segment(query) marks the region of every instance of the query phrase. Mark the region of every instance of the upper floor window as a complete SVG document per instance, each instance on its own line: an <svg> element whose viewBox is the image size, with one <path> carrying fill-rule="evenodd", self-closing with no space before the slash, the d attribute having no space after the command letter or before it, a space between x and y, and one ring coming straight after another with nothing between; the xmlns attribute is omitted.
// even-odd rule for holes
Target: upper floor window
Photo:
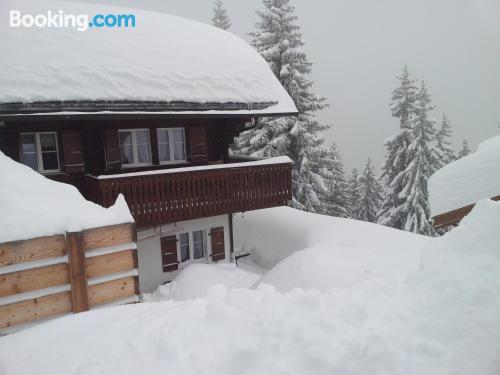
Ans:
<svg viewBox="0 0 500 375"><path fill-rule="evenodd" d="M151 154L149 130L147 129L128 129L126 130L119 130L119 134L121 157L121 163L125 166L142 166L151 164Z"/></svg>
<svg viewBox="0 0 500 375"><path fill-rule="evenodd" d="M32 133L21 133L20 137L22 162L26 165L37 171L44 173L56 172L60 172L57 136L57 132L34 132Z"/></svg>
<svg viewBox="0 0 500 375"><path fill-rule="evenodd" d="M157 129L158 145L159 160L161 164L177 163L178 162L186 161L185 140L185 132L183 128L161 128Z"/></svg>

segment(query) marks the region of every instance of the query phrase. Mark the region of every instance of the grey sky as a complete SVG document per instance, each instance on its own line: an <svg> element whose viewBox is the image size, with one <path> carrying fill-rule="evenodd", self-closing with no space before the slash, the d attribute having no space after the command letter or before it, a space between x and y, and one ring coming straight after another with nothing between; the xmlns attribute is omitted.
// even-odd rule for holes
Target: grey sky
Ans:
<svg viewBox="0 0 500 375"><path fill-rule="evenodd" d="M453 123L455 144L458 149L463 138L468 138L473 149L484 139L500 133L498 125L500 118L500 0L314 0L290 0L296 11L306 44L304 48L313 64L312 78L317 93L326 97L331 106L318 115L320 120L332 126L327 138L336 141L343 156L347 171L353 167L361 168L369 155L373 158L378 167L384 159L383 141L398 130L398 123L391 117L388 105L392 89L398 84L395 78L406 63L415 78L426 80L436 108L433 117L440 119L442 112L446 113ZM212 16L213 1L203 0L85 0L97 3L107 3L166 12L209 23ZM232 31L248 40L248 32L252 31L257 17L254 10L263 9L261 0L224 0L233 25Z"/></svg>

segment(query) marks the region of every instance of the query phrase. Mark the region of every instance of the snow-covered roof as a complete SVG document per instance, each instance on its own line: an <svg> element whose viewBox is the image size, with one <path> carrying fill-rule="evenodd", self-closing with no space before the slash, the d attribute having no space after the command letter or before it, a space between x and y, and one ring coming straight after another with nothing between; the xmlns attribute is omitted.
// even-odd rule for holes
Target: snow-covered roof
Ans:
<svg viewBox="0 0 500 375"><path fill-rule="evenodd" d="M135 111L150 110L157 112L211 110L213 114L243 111L250 114L268 114L297 113L296 107L263 58L242 39L233 34L206 24L162 13L102 5L50 0L41 2L33 0L24 1L4 0L0 3L0 15L3 20L0 25L0 51L0 108L16 113L20 103L25 108L45 108L39 112L70 111L74 104L83 113L92 112L92 102L101 101L99 111L119 111L122 106ZM56 14L62 10L63 14L86 14L91 18L97 14L130 14L135 16L135 28L90 27L87 31L80 31L75 27L14 27L9 27L9 11L15 9L24 14L47 15L49 10Z"/></svg>
<svg viewBox="0 0 500 375"><path fill-rule="evenodd" d="M431 208L432 216L434 216L473 204L482 199L492 198L496 196L500 195L500 135L483 141L478 147L477 151L469 155L447 165L432 175L429 181L429 197Z"/></svg>
<svg viewBox="0 0 500 375"><path fill-rule="evenodd" d="M77 231L90 228L127 222L134 222L123 196L118 197L116 204L109 208L104 208L85 199L74 186L50 180L24 165L14 161L0 152L0 243L58 234L63 234L67 231Z"/></svg>

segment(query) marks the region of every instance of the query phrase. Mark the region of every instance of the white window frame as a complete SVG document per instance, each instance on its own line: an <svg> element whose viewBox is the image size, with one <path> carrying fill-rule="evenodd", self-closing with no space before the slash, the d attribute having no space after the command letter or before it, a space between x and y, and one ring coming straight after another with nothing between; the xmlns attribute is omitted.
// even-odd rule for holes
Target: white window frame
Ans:
<svg viewBox="0 0 500 375"><path fill-rule="evenodd" d="M208 263L208 250L207 231L204 229L195 229L197 230L183 231L176 236L178 240L177 243L178 257L179 263L179 267L183 267L193 263ZM193 239L194 237L193 233L201 230L202 234L203 246L204 252L204 256L198 259L194 259L194 243ZM181 256L180 241L180 234L183 233L188 233L189 253L189 257L186 261L182 262Z"/></svg>
<svg viewBox="0 0 500 375"><path fill-rule="evenodd" d="M134 128L132 129L118 129L118 133L126 133L130 132L132 139L132 150L134 163L122 164L122 168L131 168L147 166L152 166L152 150L151 145L150 130L147 128ZM137 141L137 137L136 133L140 131L147 131L148 137L150 160L148 163L139 163L138 160ZM121 139L119 135L120 153L120 158L121 156L122 149L121 144Z"/></svg>
<svg viewBox="0 0 500 375"><path fill-rule="evenodd" d="M160 165L184 164L187 163L186 144L186 133L185 128L179 127L174 128L157 128L157 138L158 154L158 158L160 158L160 154L159 150L160 146L159 138L160 140L159 133L161 131L167 131L169 135L168 136L169 142L170 160L166 161L159 160ZM174 139L173 134L175 130L180 130L183 132L184 146L184 160L174 160Z"/></svg>
<svg viewBox="0 0 500 375"><path fill-rule="evenodd" d="M23 132L19 135L35 135L35 144L37 160L37 171L43 174L59 173L61 171L61 167L57 132L55 131L47 131L43 132ZM50 134L54 135L55 139L58 168L57 169L45 170L43 164L42 151L40 145L40 134ZM24 154L22 150L22 143L19 139L21 158L24 164Z"/></svg>

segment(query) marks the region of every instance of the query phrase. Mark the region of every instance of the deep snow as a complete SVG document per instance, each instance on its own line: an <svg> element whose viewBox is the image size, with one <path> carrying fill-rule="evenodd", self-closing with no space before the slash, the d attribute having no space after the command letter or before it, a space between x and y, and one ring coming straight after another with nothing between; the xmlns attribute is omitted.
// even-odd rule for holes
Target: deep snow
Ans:
<svg viewBox="0 0 500 375"><path fill-rule="evenodd" d="M67 231L79 231L83 229L134 221L123 196L119 196L114 206L105 208L84 199L74 186L50 180L22 164L16 162L6 156L0 150L0 243L56 234L63 234Z"/></svg>
<svg viewBox="0 0 500 375"><path fill-rule="evenodd" d="M207 289L205 297L182 301L168 300L161 302L122 306L65 317L0 339L0 373L7 375L51 373L55 374L197 374L314 374L385 375L390 374L413 375L497 375L500 371L500 238L500 203L482 200L457 228L440 238L431 239L423 244L421 260L407 278L398 281L391 277L370 278L343 288L296 289L285 293L277 291L274 287L261 283L255 289L233 288L217 285ZM336 258L327 255L325 251L319 251L313 256L335 269ZM282 278L295 279L296 263L290 262L288 267L282 267ZM197 275L186 268L185 285L196 281ZM402 237L387 235L384 240L395 242ZM227 267L213 272L240 272ZM324 266L314 270L319 274L330 269ZM380 249L380 257L391 256ZM199 281L209 283L213 275ZM400 249L405 252L405 244L403 240Z"/></svg>
<svg viewBox="0 0 500 375"><path fill-rule="evenodd" d="M235 35L203 23L162 13L105 5L52 0L44 1L29 0L20 2L16 0L1 0L0 5L0 15L4 21L0 23L0 48L2 55L0 62L0 102L18 102L76 100L115 100L213 102L278 102L265 110L254 110L253 113L272 113L297 112L294 103L275 77L265 60L243 40ZM49 9L56 13L61 10L66 14L127 14L136 15L136 28L91 28L87 31L79 31L73 28L22 28L9 28L9 10L19 10L24 14L46 14Z"/></svg>
<svg viewBox="0 0 500 375"><path fill-rule="evenodd" d="M487 199L500 195L500 135L499 135L486 140L480 144L475 152L469 155L447 165L433 174L429 180L429 200L432 216L448 212L468 205L473 204L482 199Z"/></svg>

